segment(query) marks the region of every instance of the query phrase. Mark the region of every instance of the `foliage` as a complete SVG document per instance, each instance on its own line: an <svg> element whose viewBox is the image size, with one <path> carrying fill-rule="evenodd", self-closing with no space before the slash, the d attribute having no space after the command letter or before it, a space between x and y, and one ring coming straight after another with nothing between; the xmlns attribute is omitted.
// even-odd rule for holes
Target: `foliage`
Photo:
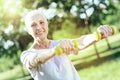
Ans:
<svg viewBox="0 0 120 80"><path fill-rule="evenodd" d="M18 56L20 55L21 51L25 50L29 44L29 43L33 41L32 37L28 35L25 31L24 26L25 28L24 21L24 15L29 11L32 9L37 9L41 7L47 10L51 9L55 9L56 11L56 12L49 20L49 28L50 28L48 37L51 39L52 39L54 35L52 35L57 33L54 31L63 30L64 33L64 29L68 29L68 32L69 34L70 32L69 30L74 30L78 29L78 30L82 27L83 29L86 25L86 22L88 22L87 25L91 24L95 24L99 22L102 23L103 18L107 17L108 14L114 13L114 10L115 12L117 8L115 8L113 3L112 1L114 0L100 0L99 5L101 4L105 6L105 8L104 9L94 3L95 0L93 0L89 2L86 0L47 0L0 0L0 13L1 11L0 18L0 42L1 40L0 47L0 57L6 56L4 57L12 58L16 57L16 60L13 61L13 64L18 64L20 61ZM95 8L94 9L94 13L89 16L86 14L86 10L87 10L91 7ZM68 26L65 24L68 24L68 22L74 23L68 28ZM86 17L85 18L81 18L80 15L82 15L83 13ZM109 3L108 5L106 2L106 1ZM75 35L78 35L76 32ZM107 13L103 12L106 11ZM83 33L78 33L81 34ZM73 12L72 10L73 8ZM97 20L96 18L97 16ZM67 28L65 28L66 26ZM66 34L65 32L64 34ZM73 34L72 36L74 36Z"/></svg>

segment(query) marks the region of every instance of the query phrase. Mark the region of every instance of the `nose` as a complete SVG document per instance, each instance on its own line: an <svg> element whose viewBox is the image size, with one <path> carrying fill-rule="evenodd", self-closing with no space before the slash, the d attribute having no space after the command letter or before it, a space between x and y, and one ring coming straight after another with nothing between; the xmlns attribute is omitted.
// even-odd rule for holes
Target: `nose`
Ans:
<svg viewBox="0 0 120 80"><path fill-rule="evenodd" d="M36 28L37 31L42 32L43 31L42 26L38 25Z"/></svg>
<svg viewBox="0 0 120 80"><path fill-rule="evenodd" d="M39 25L35 28L39 29L43 28Z"/></svg>

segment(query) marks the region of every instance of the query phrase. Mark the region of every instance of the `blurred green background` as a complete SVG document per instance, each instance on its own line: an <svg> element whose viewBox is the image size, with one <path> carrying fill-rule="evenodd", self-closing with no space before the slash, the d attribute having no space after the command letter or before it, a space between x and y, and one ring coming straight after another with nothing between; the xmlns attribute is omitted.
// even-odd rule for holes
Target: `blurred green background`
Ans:
<svg viewBox="0 0 120 80"><path fill-rule="evenodd" d="M78 55L69 55L69 57L75 66L82 80L120 80L120 32L119 34L120 28L120 1L118 0L0 0L0 80L32 80L32 79L29 74L25 67L21 64L20 59L20 55L22 51L28 48L31 44L33 40L31 36L27 34L26 30L25 29L24 18L26 14L30 11L34 9L38 9L43 11L48 19L49 25L49 33L48 38L51 39L75 38L76 38L82 35L91 33L95 31L97 27L103 24L107 24L111 26L113 25L117 28L117 33L113 35L94 44L84 50L80 51Z"/></svg>

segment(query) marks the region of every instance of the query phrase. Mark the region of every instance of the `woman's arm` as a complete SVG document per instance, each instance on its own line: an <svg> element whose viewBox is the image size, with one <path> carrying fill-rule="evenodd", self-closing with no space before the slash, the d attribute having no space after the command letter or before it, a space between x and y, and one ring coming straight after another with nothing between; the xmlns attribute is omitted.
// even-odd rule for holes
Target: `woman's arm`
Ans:
<svg viewBox="0 0 120 80"><path fill-rule="evenodd" d="M93 34L87 34L89 35L84 35L79 38L75 39L78 41L78 49L81 50L89 46L97 41L95 35Z"/></svg>
<svg viewBox="0 0 120 80"><path fill-rule="evenodd" d="M40 54L37 54L33 56L34 55L31 55L29 64L34 67L35 66L39 64L43 64L44 63L51 58L56 55L60 55L58 53L62 54L63 53L69 54L72 50L75 54L76 52L77 54L78 50L81 50L89 46L99 40L97 39L95 34L87 34L89 35L84 35L76 39L78 43L78 49L75 48L77 47L75 47L73 42L71 41L73 40L67 39L60 41L60 43L56 46L59 46L59 48L56 47L52 49L45 49L41 50ZM97 28L99 29L97 29L101 35L101 39L108 37L108 36L113 34L112 30L108 25L104 25L99 27Z"/></svg>
<svg viewBox="0 0 120 80"><path fill-rule="evenodd" d="M30 68L37 66L38 64L42 64L46 62L48 60L54 56L55 56L54 49L55 48L51 49L47 49L39 50L39 53L37 54L33 54L29 55L29 62Z"/></svg>
<svg viewBox="0 0 120 80"><path fill-rule="evenodd" d="M80 51L81 50L89 46L99 40L107 37L113 34L114 34L114 32L113 28L108 26L109 25L101 25L101 26L97 28L97 30L95 34L94 33L92 34L84 35L81 37L77 39L78 43L78 47Z"/></svg>

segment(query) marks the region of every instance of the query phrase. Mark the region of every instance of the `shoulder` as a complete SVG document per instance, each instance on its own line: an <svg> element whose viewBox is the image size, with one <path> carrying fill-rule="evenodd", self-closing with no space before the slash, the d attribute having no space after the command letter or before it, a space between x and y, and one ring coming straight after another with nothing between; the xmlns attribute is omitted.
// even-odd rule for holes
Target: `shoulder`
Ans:
<svg viewBox="0 0 120 80"><path fill-rule="evenodd" d="M21 56L26 55L24 54L29 54L33 52L33 50L30 49L22 51Z"/></svg>
<svg viewBox="0 0 120 80"><path fill-rule="evenodd" d="M21 61L22 61L32 54L36 52L33 51L35 50L30 49L22 51L21 55L20 56Z"/></svg>

